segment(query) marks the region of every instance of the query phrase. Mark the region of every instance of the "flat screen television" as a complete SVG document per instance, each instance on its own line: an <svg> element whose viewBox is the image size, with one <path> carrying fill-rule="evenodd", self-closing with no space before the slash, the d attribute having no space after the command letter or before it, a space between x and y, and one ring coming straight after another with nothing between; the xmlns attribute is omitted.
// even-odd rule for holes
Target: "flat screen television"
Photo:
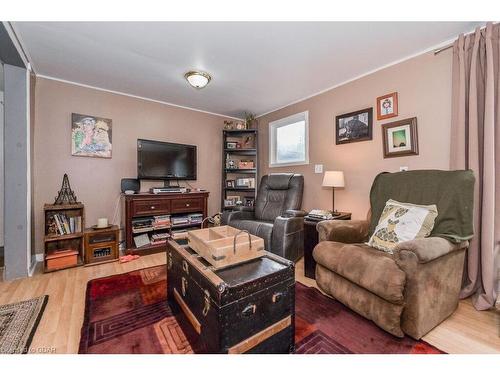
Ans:
<svg viewBox="0 0 500 375"><path fill-rule="evenodd" d="M189 145L148 140L142 139L137 139L137 170L139 179L160 180L196 180L197 176L197 148L193 145Z"/></svg>

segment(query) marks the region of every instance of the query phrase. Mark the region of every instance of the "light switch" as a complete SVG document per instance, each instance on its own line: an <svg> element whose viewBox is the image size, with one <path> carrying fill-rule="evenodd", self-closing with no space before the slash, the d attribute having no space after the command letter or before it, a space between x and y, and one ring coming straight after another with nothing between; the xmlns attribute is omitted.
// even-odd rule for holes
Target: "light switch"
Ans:
<svg viewBox="0 0 500 375"><path fill-rule="evenodd" d="M315 167L315 173L319 174L323 173L323 165L321 164L316 164Z"/></svg>
<svg viewBox="0 0 500 375"><path fill-rule="evenodd" d="M400 166L399 170L402 171L408 171L409 167L408 169L408 166Z"/></svg>

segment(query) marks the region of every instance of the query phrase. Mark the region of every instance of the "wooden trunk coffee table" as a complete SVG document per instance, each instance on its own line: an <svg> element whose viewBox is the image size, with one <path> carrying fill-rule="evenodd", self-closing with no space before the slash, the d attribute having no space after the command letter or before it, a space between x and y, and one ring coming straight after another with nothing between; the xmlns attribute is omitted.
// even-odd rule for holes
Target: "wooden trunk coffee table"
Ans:
<svg viewBox="0 0 500 375"><path fill-rule="evenodd" d="M170 239L167 243L167 291L168 301L174 309L180 309L199 336L208 353L289 353L294 351L295 287L294 263L268 252L264 256L218 270L188 246L182 246Z"/></svg>

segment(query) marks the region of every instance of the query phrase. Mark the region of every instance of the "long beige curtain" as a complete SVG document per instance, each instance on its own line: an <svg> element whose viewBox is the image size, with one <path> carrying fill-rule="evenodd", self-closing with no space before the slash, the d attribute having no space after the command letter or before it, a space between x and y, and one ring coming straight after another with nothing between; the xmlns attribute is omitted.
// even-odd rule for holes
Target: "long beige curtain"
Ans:
<svg viewBox="0 0 500 375"><path fill-rule="evenodd" d="M474 208L474 222L475 234L467 253L463 287L460 297L465 298L472 295L474 306L481 311L492 307L497 297L498 269L497 258L500 245L500 77L500 24L488 23L486 27L466 36L461 35L453 45L453 73L451 164L451 169L472 169L476 177Z"/></svg>

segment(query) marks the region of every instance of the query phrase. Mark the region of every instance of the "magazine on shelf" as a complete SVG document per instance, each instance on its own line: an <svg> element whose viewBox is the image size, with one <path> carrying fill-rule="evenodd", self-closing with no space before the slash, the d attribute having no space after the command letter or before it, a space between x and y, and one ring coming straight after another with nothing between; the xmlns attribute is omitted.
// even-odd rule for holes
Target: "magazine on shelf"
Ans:
<svg viewBox="0 0 500 375"><path fill-rule="evenodd" d="M137 248L149 245L151 243L148 235L146 234L140 234L142 235L134 236L134 241L135 245Z"/></svg>

